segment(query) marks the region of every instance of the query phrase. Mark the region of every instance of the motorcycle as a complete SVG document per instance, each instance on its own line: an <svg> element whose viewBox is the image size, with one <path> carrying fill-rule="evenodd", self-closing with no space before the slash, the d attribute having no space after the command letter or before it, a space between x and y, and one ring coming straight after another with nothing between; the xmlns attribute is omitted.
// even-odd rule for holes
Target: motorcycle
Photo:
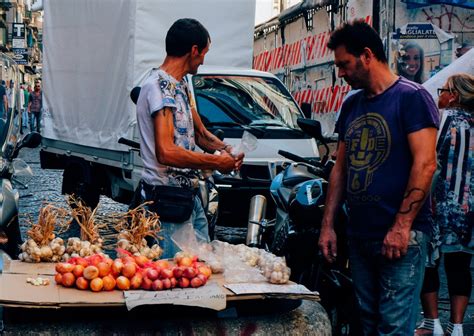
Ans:
<svg viewBox="0 0 474 336"><path fill-rule="evenodd" d="M326 141L322 135L320 122L314 120L299 118L298 123L302 131L319 141L325 148L325 155L320 159L306 159L280 149L279 154L292 161L283 163L281 172L273 178L270 188L270 194L276 205L276 217L271 220L265 219L266 197L257 194L251 201L246 243L251 246L265 249L279 256L284 256L291 271L291 280L304 285L311 290L318 291L321 299L321 303L327 312L332 325L334 335L359 335L361 331L356 311L356 305L349 265L345 234L347 216L344 207L340 208L336 217L335 228L338 239L338 256L335 262L330 264L326 261L318 247L319 234L324 213L329 177L334 161L329 160L329 148Z"/></svg>
<svg viewBox="0 0 474 336"><path fill-rule="evenodd" d="M16 259L19 254L19 247L22 242L18 216L19 212L19 191L13 186L16 184L22 185L26 188L27 186L22 183L17 178L21 176L31 176L32 172L29 166L22 160L17 158L21 149L26 147L34 148L40 145L42 137L38 132L32 132L21 138L22 128L21 114L15 101L18 95L24 92L18 92L17 79L18 69L16 63L7 56L0 54L0 66L5 69L6 77L9 82L9 102L5 104L2 100L0 120L0 181L1 185L0 196L0 250L8 254L11 258Z"/></svg>

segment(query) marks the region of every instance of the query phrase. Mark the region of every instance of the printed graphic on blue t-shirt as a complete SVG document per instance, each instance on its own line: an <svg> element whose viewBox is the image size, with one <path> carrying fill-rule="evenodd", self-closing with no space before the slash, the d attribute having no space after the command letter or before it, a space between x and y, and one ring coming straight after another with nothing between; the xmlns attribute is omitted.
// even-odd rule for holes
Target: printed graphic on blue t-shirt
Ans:
<svg viewBox="0 0 474 336"><path fill-rule="evenodd" d="M388 158L390 151L390 141L391 143L390 131L387 124L382 116L376 113L370 113L355 119L348 128L346 137L348 140L347 156L349 160L348 190L352 193L356 194L365 191L372 181L373 174L382 163Z"/></svg>
<svg viewBox="0 0 474 336"><path fill-rule="evenodd" d="M439 121L438 111L429 93L420 86L405 79L399 79L383 93L368 99L362 91L349 98L343 106L340 118L337 125L340 140L344 141L346 146L346 194L350 217L348 229L348 235L366 238L383 238L393 223L396 215L400 208L408 182L413 160L408 141L408 134L429 127L438 127ZM430 220L431 216L429 202L425 202L412 227L416 229L429 233Z"/></svg>

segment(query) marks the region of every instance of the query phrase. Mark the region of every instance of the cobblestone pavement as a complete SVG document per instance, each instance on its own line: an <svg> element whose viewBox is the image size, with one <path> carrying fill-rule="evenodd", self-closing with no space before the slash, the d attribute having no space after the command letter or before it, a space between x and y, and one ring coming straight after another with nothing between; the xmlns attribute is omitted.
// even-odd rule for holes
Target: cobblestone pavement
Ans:
<svg viewBox="0 0 474 336"><path fill-rule="evenodd" d="M60 194L62 177L62 172L54 170L41 170L39 160L39 149L34 149L25 149L19 154L31 167L35 175L33 178L19 180L22 182L28 184L28 189L23 189L17 184L20 191L20 223L24 234L26 226L26 220L29 215L32 219L37 217L39 208L42 201L64 202L64 197ZM440 314L441 321L445 325L449 318L449 304L446 283L444 272L441 268ZM470 303L466 314L464 327L465 335L474 336L474 296L471 296ZM245 236L245 230L239 229L230 231L225 228L217 228L217 232L218 238L222 239L238 241ZM105 197L101 197L100 204L102 211L124 211L127 206L115 202ZM470 274L474 274L474 259Z"/></svg>

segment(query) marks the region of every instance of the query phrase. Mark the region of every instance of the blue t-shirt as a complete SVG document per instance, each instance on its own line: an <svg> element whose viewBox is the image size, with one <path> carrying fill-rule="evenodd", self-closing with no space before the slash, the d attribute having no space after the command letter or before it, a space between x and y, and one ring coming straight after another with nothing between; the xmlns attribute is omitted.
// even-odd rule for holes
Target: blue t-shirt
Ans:
<svg viewBox="0 0 474 336"><path fill-rule="evenodd" d="M336 126L340 141L344 141L346 146L346 172L347 176L346 193L350 216L348 230L348 236L363 238L383 238L394 222L395 217L400 208L407 185L413 160L410 150L407 135L424 128L439 126L439 113L431 96L422 86L400 77L394 84L382 93L372 98L367 98L362 90L346 100L342 108L341 115ZM420 210L411 228L430 234L431 212L428 200Z"/></svg>

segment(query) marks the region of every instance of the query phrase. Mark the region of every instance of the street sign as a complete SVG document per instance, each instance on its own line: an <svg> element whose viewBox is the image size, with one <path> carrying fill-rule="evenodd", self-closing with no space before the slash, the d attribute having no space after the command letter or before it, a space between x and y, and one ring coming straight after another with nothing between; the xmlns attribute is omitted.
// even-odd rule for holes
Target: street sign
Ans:
<svg viewBox="0 0 474 336"><path fill-rule="evenodd" d="M12 38L15 39L22 39L24 40L26 36L25 28L25 24L23 23L12 23Z"/></svg>
<svg viewBox="0 0 474 336"><path fill-rule="evenodd" d="M12 48L13 53L13 57L12 57L17 64L23 65L27 65L28 63L28 50L25 48Z"/></svg>
<svg viewBox="0 0 474 336"><path fill-rule="evenodd" d="M25 24L21 23L12 23L12 47L15 48L26 48L26 29Z"/></svg>
<svg viewBox="0 0 474 336"><path fill-rule="evenodd" d="M12 48L25 48L26 46L26 42L25 40L13 39L12 42Z"/></svg>

